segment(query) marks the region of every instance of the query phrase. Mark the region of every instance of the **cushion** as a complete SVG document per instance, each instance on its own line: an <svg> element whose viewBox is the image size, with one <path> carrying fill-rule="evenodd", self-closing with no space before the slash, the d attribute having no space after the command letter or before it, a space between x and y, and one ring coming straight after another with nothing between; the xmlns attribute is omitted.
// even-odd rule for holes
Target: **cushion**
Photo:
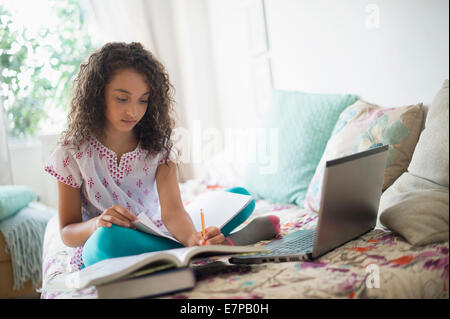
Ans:
<svg viewBox="0 0 450 319"><path fill-rule="evenodd" d="M9 217L15 214L25 207L31 202L37 198L36 193L31 189L25 186L17 185L8 185L4 186L0 186L0 221Z"/></svg>
<svg viewBox="0 0 450 319"><path fill-rule="evenodd" d="M448 136L449 122L448 79L435 97L429 109L425 124L425 128L421 134L407 171L402 174L381 196L379 212L379 218L381 223L388 228L400 234L413 245L420 245L448 240L449 227L448 223L449 213L448 163L449 141Z"/></svg>
<svg viewBox="0 0 450 319"><path fill-rule="evenodd" d="M434 98L427 116L425 123L425 128L421 134L409 166L408 171L416 176L432 181L443 186L449 186L449 83L447 79Z"/></svg>
<svg viewBox="0 0 450 319"><path fill-rule="evenodd" d="M319 94L291 91L274 90L271 95L271 101L270 106L257 137L258 149L258 155L255 163L249 163L245 173L243 184L254 197L280 203L292 203L303 206L308 186L311 179L340 113L348 106L352 104L357 100L356 96L348 94Z"/></svg>
<svg viewBox="0 0 450 319"><path fill-rule="evenodd" d="M449 241L449 189L433 183L424 179L420 179L411 174L406 172L382 195L382 199L380 203L380 210L382 213L380 216L380 222L391 230L403 236L411 245L418 246L436 242L445 241Z"/></svg>
<svg viewBox="0 0 450 319"><path fill-rule="evenodd" d="M344 110L339 118L328 142L324 153L317 167L308 189L305 205L307 209L318 212L319 210L323 177L326 161L366 150L384 144L389 144L389 154L384 174L383 191L389 187L408 167L422 128L423 116L423 109L421 104L391 108L384 108L359 100Z"/></svg>

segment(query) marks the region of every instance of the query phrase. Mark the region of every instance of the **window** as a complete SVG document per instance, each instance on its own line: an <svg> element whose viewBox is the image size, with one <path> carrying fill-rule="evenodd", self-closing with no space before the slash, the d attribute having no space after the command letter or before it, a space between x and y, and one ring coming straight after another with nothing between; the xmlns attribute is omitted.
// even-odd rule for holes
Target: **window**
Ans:
<svg viewBox="0 0 450 319"><path fill-rule="evenodd" d="M49 133L59 133L64 127L69 106L72 83L81 62L98 46L94 45L88 33L86 3L78 0L48 0L44 1L20 0L11 1L5 0L0 0L0 95L5 109L8 134L10 138L17 139Z"/></svg>

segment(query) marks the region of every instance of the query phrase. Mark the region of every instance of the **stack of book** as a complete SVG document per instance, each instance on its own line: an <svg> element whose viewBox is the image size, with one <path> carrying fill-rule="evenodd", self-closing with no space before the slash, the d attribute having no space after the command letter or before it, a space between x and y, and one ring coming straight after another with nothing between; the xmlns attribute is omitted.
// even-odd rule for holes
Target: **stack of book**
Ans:
<svg viewBox="0 0 450 319"><path fill-rule="evenodd" d="M265 247L239 246L209 245L180 248L131 256L106 259L76 272L69 274L74 278L67 278L67 282L73 283L72 288L80 289L92 286L96 287L99 298L117 299L126 298L148 298L195 288L196 280L193 268L189 266L195 257L202 258L213 256L259 253L266 251Z"/></svg>

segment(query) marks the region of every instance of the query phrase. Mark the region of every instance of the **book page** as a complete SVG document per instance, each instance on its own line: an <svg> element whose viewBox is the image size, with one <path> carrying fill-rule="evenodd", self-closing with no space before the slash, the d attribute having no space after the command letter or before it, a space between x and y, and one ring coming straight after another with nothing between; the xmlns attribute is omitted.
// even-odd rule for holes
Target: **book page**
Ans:
<svg viewBox="0 0 450 319"><path fill-rule="evenodd" d="M66 286L70 286L77 289L84 288L89 286L101 284L112 281L125 276L139 269L152 263L157 263L158 265L167 264L175 265L177 267L181 267L184 265L184 261L177 258L177 254L166 254L167 251L158 251L123 257L120 257L105 259L92 265L75 272L69 274L66 279Z"/></svg>
<svg viewBox="0 0 450 319"><path fill-rule="evenodd" d="M115 280L125 276L151 263L157 262L158 266L160 266L165 263L179 267L186 266L189 262L189 252L196 250L198 246L186 247L162 251L145 253L136 255L106 259L78 271L71 273L64 278L64 283L67 288L74 288L78 289L101 284Z"/></svg>
<svg viewBox="0 0 450 319"><path fill-rule="evenodd" d="M256 253L260 253L268 251L266 247L262 246L240 246L218 245L207 245L203 246L186 247L167 250L165 252L173 255L181 262L186 266L199 254L204 254L204 256L218 256L222 255L229 254Z"/></svg>

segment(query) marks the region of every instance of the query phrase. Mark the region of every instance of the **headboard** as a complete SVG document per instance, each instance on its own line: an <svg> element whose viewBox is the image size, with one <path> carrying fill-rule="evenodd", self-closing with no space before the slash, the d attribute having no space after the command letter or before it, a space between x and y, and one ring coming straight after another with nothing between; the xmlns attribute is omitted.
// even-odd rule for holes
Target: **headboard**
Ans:
<svg viewBox="0 0 450 319"><path fill-rule="evenodd" d="M449 0L426 0L341 0L337 1L323 0L264 0L266 23L269 45L273 86L278 89L295 90L322 93L351 93L356 94L365 101L387 107L421 103L429 105L442 84L449 76Z"/></svg>

